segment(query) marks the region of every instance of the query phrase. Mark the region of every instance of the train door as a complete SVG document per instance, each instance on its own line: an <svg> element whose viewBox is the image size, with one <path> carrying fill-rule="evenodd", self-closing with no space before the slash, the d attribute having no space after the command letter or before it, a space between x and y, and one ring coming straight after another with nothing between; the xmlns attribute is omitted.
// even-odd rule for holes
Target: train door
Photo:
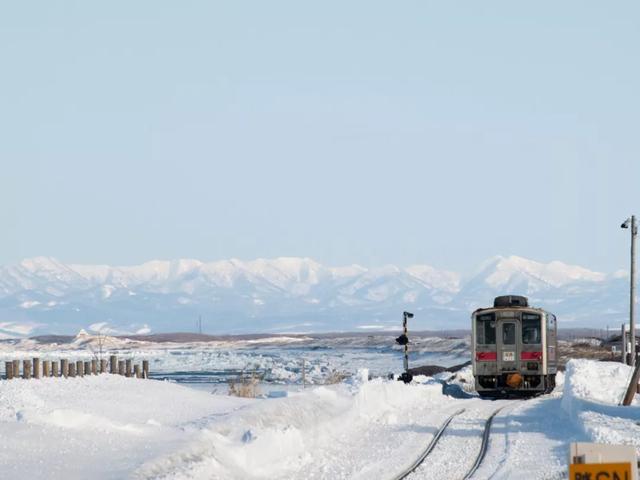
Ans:
<svg viewBox="0 0 640 480"><path fill-rule="evenodd" d="M518 322L514 319L506 319L498 321L497 338L497 354L498 372L518 371L518 367L517 362L519 358L518 344L517 339Z"/></svg>

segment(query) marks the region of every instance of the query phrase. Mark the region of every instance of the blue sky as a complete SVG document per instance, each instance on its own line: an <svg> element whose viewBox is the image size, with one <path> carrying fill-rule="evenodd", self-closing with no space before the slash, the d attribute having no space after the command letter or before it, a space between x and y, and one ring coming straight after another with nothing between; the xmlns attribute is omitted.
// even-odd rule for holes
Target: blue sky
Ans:
<svg viewBox="0 0 640 480"><path fill-rule="evenodd" d="M607 271L627 267L628 237L618 226L633 210L640 215L640 61L640 6L635 2L336 2L75 2L11 2L0 6L0 223L0 264L39 254L74 262L132 264L155 258L189 257L202 259L309 256L328 264L360 263L366 265L425 263L465 271L494 254L516 254L544 261L557 259Z"/></svg>

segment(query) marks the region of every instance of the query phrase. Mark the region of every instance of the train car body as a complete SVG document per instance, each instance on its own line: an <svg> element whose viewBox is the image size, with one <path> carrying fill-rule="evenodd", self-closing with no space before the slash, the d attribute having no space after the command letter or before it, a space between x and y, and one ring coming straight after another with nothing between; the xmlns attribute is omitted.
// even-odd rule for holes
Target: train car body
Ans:
<svg viewBox="0 0 640 480"><path fill-rule="evenodd" d="M555 386L555 377L557 370L557 323L555 315L542 309L530 307L525 297L509 295L495 298L494 307L477 309L472 315L472 362L476 391L483 397L530 396L550 392Z"/></svg>

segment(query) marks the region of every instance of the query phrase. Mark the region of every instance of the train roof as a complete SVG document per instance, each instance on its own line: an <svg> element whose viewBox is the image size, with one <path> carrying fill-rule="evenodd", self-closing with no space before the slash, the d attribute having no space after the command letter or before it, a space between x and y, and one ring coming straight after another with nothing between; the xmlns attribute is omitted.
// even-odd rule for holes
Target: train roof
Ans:
<svg viewBox="0 0 640 480"><path fill-rule="evenodd" d="M539 313L551 313L540 308L529 306L528 298L520 295L513 295L502 295L495 298L493 307L488 307L476 309L473 313L474 315L480 312L507 311L507 310L526 311L531 311Z"/></svg>
<svg viewBox="0 0 640 480"><path fill-rule="evenodd" d="M473 314L474 315L480 312L484 312L489 313L495 311L506 311L510 310L523 311L532 311L540 313L552 313L541 308L528 306L524 307L525 306L511 306L507 307L489 307L479 308L474 311Z"/></svg>
<svg viewBox="0 0 640 480"><path fill-rule="evenodd" d="M534 312L539 313L551 313L541 308L529 306L529 299L520 295L501 295L493 300L493 307L478 308L472 313L474 315L480 312L502 312L510 310Z"/></svg>

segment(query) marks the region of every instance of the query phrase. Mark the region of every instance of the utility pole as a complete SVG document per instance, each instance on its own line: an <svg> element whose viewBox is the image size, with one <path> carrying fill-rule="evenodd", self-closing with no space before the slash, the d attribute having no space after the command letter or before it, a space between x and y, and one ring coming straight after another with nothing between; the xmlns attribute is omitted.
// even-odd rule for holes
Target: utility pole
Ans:
<svg viewBox="0 0 640 480"><path fill-rule="evenodd" d="M630 346L631 352L630 365L635 366L634 371L629 384L622 403L625 407L631 405L633 399L638 391L638 387L640 380L640 362L636 362L636 347L635 324L635 320L634 316L635 312L635 271L636 239L638 231L638 227L636 222L636 218L633 214L630 219L631 229L631 247L630 296L630 335L631 339ZM621 227L628 228L629 219Z"/></svg>
<svg viewBox="0 0 640 480"><path fill-rule="evenodd" d="M631 216L631 248L630 289L630 325L631 347L631 366L635 365L637 356L636 351L636 340L635 317L635 311L636 291L635 287L636 283L636 273L635 269L636 261L635 257L636 255L636 239L638 231L635 214Z"/></svg>
<svg viewBox="0 0 640 480"><path fill-rule="evenodd" d="M638 231L638 227L635 215L633 215L620 226L626 229L630 227L631 239L631 248L630 285L630 331L631 357L629 365L634 366L636 362L636 343L635 320L635 298L636 294L635 289L635 281L636 274L635 267L636 245L636 239Z"/></svg>

